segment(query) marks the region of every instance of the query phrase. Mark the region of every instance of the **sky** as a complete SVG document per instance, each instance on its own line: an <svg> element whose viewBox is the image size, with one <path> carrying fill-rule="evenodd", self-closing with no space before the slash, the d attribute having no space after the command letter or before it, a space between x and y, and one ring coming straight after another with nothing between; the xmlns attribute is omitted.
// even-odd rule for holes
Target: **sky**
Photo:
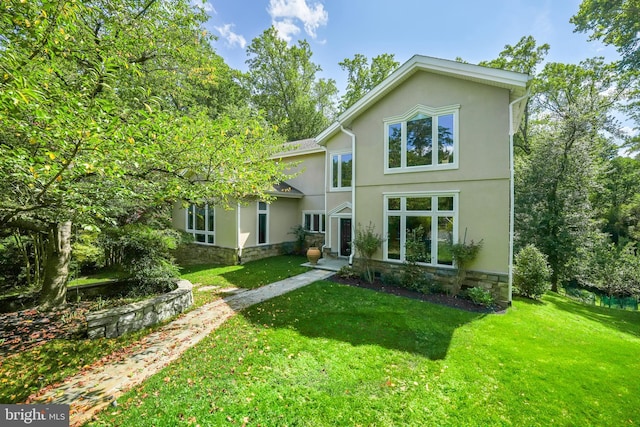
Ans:
<svg viewBox="0 0 640 427"><path fill-rule="evenodd" d="M548 43L550 47L547 62L577 63L587 58L602 56L611 61L620 59L615 49L594 41L588 42L588 34L574 33L574 26L568 21L578 10L581 0L384 0L206 0L205 7L210 17L205 27L219 38L214 44L216 50L232 68L246 71L246 47L272 25L278 29L280 37L292 44L306 38L313 53L312 61L322 67L318 77L335 79L342 96L346 85L346 74L337 63L358 53L370 58L385 53L395 54L395 60L402 64L416 54L454 60L458 57L472 64L496 58L507 44L514 45L524 36L532 35L539 44Z"/></svg>

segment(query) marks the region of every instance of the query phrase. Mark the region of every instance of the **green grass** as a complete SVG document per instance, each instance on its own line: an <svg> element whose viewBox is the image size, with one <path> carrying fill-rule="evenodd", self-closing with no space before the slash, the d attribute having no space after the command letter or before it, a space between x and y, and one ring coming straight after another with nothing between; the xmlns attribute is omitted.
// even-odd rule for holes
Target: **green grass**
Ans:
<svg viewBox="0 0 640 427"><path fill-rule="evenodd" d="M584 306L554 294L546 296L541 304L518 299L505 315L481 315L323 281L271 300L242 312L147 382L119 398L119 406L105 411L91 426L193 425L302 426L424 426L428 425L449 426L613 426L640 425L640 314Z"/></svg>
<svg viewBox="0 0 640 427"><path fill-rule="evenodd" d="M0 360L0 403L13 403L22 402L31 394L46 386L62 380L68 376L76 374L86 365L90 365L103 357L130 345L137 346L138 341L157 327L153 327L115 339L79 340L52 340L30 351L12 355ZM226 287L232 286L253 288L307 271L308 269L299 265L307 260L302 257L279 256L252 262L239 266L197 266L184 268L182 277L195 283L194 290L194 308L219 298L220 294L217 290L198 291L199 286L212 285ZM113 277L113 271L108 271L98 276L101 281Z"/></svg>
<svg viewBox="0 0 640 427"><path fill-rule="evenodd" d="M283 255L250 262L242 265L228 266L223 266L211 264L183 267L180 276L194 284L194 307L198 307L219 298L220 289L234 287L252 289L309 271L309 268L300 266L307 261L305 257ZM215 285L218 289L206 289Z"/></svg>

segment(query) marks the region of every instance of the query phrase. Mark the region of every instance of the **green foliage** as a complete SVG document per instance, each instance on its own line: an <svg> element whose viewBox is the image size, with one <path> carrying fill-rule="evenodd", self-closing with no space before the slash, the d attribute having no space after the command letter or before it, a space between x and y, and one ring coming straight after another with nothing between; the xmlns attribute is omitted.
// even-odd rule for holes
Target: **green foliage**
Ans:
<svg viewBox="0 0 640 427"><path fill-rule="evenodd" d="M372 270L371 261L373 256L380 247L384 241L384 239L380 234L375 231L375 225L370 222L365 228L360 224L357 226L353 243L365 266L363 274L365 280L371 283L374 279L374 273Z"/></svg>
<svg viewBox="0 0 640 427"><path fill-rule="evenodd" d="M551 271L544 254L537 249L535 245L529 244L519 251L515 258L515 265L513 271L513 284L515 288L515 292L523 296L536 299L541 297L546 291L550 289L549 282Z"/></svg>
<svg viewBox="0 0 640 427"><path fill-rule="evenodd" d="M604 44L616 46L623 59L623 65L632 69L640 68L640 52L638 48L638 16L640 8L640 2L636 0L583 0L577 14L570 18L570 22L576 26L576 31L583 32L590 32L589 40L601 40Z"/></svg>
<svg viewBox="0 0 640 427"><path fill-rule="evenodd" d="M466 229L465 231L465 238L462 243L453 243L449 245L449 250L457 270L456 280L452 289L452 295L457 295L461 290L468 266L474 261L483 245L483 241L481 239L477 244L473 240L469 243L466 243Z"/></svg>
<svg viewBox="0 0 640 427"><path fill-rule="evenodd" d="M411 230L407 234L405 246L405 263L403 264L400 282L403 287L421 292L429 289L430 284L426 277L424 270L418 264L418 262L426 262L427 258L425 246L425 231L421 224L419 227Z"/></svg>
<svg viewBox="0 0 640 427"><path fill-rule="evenodd" d="M487 307L492 307L495 303L495 299L490 291L485 290L479 287L474 287L467 290L467 296L476 304L481 305Z"/></svg>
<svg viewBox="0 0 640 427"><path fill-rule="evenodd" d="M271 27L255 38L247 48L248 61L246 61L249 69L246 78L255 105L265 112L267 120L276 127L281 135L289 141L299 140L314 137L328 125L334 114L334 98L337 93L334 79L316 79L316 73L321 72L321 67L311 61L312 54L309 44L306 40L299 40L298 45L288 46L287 41L280 39L275 27Z"/></svg>
<svg viewBox="0 0 640 427"><path fill-rule="evenodd" d="M337 271L336 275L337 275L342 278L349 279L351 279L359 277L359 273L351 266L347 265L344 266L343 266Z"/></svg>
<svg viewBox="0 0 640 427"><path fill-rule="evenodd" d="M347 72L347 84L346 93L342 96L340 104L340 110L344 111L360 99L368 92L379 84L396 69L398 68L399 64L394 58L394 54L383 54L373 57L370 64L366 56L357 53L352 59L345 58L343 61L339 62L340 67Z"/></svg>
<svg viewBox="0 0 640 427"><path fill-rule="evenodd" d="M3 47L0 51L0 186L0 230L18 229L23 236L34 231L48 236L50 257L39 259L47 271L43 295L54 294L66 283L69 241L52 242L70 223L103 226L115 225L124 212L133 214L178 201L202 202L214 199L220 206L250 194L267 199L272 182L283 180L283 164L268 159L281 148L282 139L255 110L248 109L228 67L211 47L212 36L203 29L209 15L188 0L143 3L123 0L86 2L28 2L9 0L0 5L0 31Z"/></svg>
<svg viewBox="0 0 640 427"><path fill-rule="evenodd" d="M173 260L170 251L176 248L180 241L181 233L171 229L157 230L145 225L137 224L131 224L125 226L106 230L101 237L101 243L107 257L109 265L118 265L129 275L131 280L139 284L142 288L146 286L152 287L157 284L172 284L179 275L179 271ZM143 288L140 292L146 292Z"/></svg>
<svg viewBox="0 0 640 427"><path fill-rule="evenodd" d="M304 254L305 249L306 239L308 233L302 225L299 224L291 228L291 231L288 233L294 235L296 239L294 245L294 249L297 254Z"/></svg>
<svg viewBox="0 0 640 427"><path fill-rule="evenodd" d="M595 243L584 255L587 259L586 267L581 280L591 286L600 289L608 296L623 297L640 294L640 256L636 255L637 248L631 242L624 246L615 245L605 238L599 238Z"/></svg>

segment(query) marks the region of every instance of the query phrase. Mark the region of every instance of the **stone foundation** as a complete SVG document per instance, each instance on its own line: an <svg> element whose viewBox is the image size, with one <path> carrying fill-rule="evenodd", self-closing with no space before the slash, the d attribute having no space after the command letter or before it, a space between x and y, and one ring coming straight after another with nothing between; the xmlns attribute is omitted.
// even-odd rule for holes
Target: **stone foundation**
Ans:
<svg viewBox="0 0 640 427"><path fill-rule="evenodd" d="M184 279L178 282L178 288L168 293L124 306L90 313L86 315L88 337L92 339L105 337L110 338L117 337L126 333L133 332L161 322L184 311L193 304L192 284Z"/></svg>
<svg viewBox="0 0 640 427"><path fill-rule="evenodd" d="M488 273L473 271L467 271L462 285L463 289L466 288L479 287L490 292L495 299L497 304L502 307L506 307L509 305L508 290L508 274ZM458 272L454 269L429 266L420 266L424 272L426 279L439 285L446 291L450 291L453 287ZM378 274L389 274L394 273L398 275L402 273L403 264L384 262L377 260L372 260L373 270ZM362 259L355 259L354 264L356 268L360 265Z"/></svg>
<svg viewBox="0 0 640 427"><path fill-rule="evenodd" d="M214 264L227 265L233 265L238 264L237 250L233 248L227 248L216 246L195 244L195 243L180 245L172 254L180 265Z"/></svg>

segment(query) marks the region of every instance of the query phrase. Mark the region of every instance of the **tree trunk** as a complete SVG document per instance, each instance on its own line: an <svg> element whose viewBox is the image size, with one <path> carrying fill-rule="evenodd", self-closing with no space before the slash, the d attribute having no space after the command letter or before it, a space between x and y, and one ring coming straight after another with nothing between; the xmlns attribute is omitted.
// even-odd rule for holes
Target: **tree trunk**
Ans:
<svg viewBox="0 0 640 427"><path fill-rule="evenodd" d="M44 270L44 280L39 302L40 308L46 310L50 310L62 306L66 303L66 299L67 283L69 275L69 267L71 252L71 220L63 223L54 225L49 233L47 245L47 253Z"/></svg>

